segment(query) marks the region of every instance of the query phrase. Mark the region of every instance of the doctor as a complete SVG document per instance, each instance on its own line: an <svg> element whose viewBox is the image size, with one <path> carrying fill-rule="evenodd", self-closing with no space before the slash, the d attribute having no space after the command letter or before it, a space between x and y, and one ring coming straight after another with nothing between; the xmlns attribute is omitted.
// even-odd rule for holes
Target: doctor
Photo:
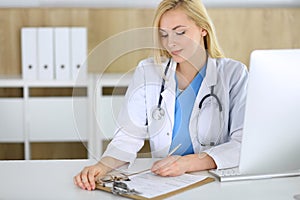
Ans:
<svg viewBox="0 0 300 200"><path fill-rule="evenodd" d="M133 163L138 152L142 147L146 138L150 141L152 157L163 158L159 161L155 162L151 169L152 172L162 176L177 176L187 172L218 168L238 167L243 127L248 70L242 63L224 57L217 42L215 31L204 6L199 0L163 0L157 8L153 26L157 28L157 41L161 48L154 57L141 61L136 69L131 83L126 93L124 106L120 112L118 120L118 126L113 139L97 164L86 167L74 177L75 184L83 189L91 190L95 189L95 181L110 171L127 163ZM177 146L181 146L171 156L167 155Z"/></svg>

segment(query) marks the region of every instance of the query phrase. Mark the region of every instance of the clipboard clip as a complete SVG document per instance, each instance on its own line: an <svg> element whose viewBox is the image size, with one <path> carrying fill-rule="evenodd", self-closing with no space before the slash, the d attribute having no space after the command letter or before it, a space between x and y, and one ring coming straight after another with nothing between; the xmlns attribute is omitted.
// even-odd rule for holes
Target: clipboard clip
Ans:
<svg viewBox="0 0 300 200"><path fill-rule="evenodd" d="M126 183L118 181L113 181L113 185L111 189L111 192L115 195L121 195L125 194L127 195L131 195L142 194L134 189L129 189Z"/></svg>
<svg viewBox="0 0 300 200"><path fill-rule="evenodd" d="M130 181L129 177L124 174L120 175L122 176L118 176L110 175L105 177L101 179L101 183L98 183L102 185L102 187L106 187L106 183L112 183L111 190L111 192L115 195L122 195L126 194L127 195L132 195L141 194L141 192L139 192L134 189L130 189L124 181Z"/></svg>

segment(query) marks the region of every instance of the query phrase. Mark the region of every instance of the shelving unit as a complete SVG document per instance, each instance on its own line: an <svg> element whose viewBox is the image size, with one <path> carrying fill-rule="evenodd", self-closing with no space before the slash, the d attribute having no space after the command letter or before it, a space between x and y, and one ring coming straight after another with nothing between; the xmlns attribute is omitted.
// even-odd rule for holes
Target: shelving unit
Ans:
<svg viewBox="0 0 300 200"><path fill-rule="evenodd" d="M111 140L114 134L116 126L116 119L122 105L125 93L130 82L132 77L132 73L123 74L121 73L106 73L108 74L94 75L92 77L92 81L94 86L93 91L94 91L93 98L93 128L91 140L93 143L91 148L91 152L92 156L97 158L102 154L106 144Z"/></svg>
<svg viewBox="0 0 300 200"><path fill-rule="evenodd" d="M31 144L41 142L80 142L89 145L90 131L91 123L89 122L90 104L91 100L90 96L91 90L89 79L83 82L65 81L32 81L24 80L20 77L0 77L0 88L3 91L0 98L0 126L2 127L0 131L0 143L24 143L24 159L31 159ZM18 96L11 95L14 91L18 91Z"/></svg>
<svg viewBox="0 0 300 200"><path fill-rule="evenodd" d="M86 149L88 158L92 158L99 159L108 141L112 139L116 125L116 119L123 102L125 93L132 77L131 73L125 74L117 73L108 73L106 74L89 74L87 81L78 83L71 81L30 81L24 80L20 77L0 77L0 126L2 127L0 131L0 143L20 143L24 145L24 159L28 160L32 158L32 145L40 143L48 143L65 142L69 143L76 142L82 142ZM1 90L5 90L7 94L1 94ZM18 95L10 95L10 93L16 93L17 90ZM72 89L72 94L69 93ZM61 97L60 93L64 94Z"/></svg>

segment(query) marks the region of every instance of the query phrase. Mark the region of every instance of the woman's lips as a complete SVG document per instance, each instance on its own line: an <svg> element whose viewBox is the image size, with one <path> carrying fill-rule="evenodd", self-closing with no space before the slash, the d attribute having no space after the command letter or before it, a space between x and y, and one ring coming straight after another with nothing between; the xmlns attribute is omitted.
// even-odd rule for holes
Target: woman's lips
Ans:
<svg viewBox="0 0 300 200"><path fill-rule="evenodd" d="M182 50L174 50L176 51L171 51L171 54L174 55L179 55Z"/></svg>

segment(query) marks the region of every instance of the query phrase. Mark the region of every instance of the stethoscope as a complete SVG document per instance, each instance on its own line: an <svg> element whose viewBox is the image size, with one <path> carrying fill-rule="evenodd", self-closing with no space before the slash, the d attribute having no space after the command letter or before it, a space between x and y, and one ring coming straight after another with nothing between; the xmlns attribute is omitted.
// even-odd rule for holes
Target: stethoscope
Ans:
<svg viewBox="0 0 300 200"><path fill-rule="evenodd" d="M161 120L165 115L165 111L162 107L161 109L162 101L162 94L165 88L165 78L168 72L170 66L171 60L170 58L165 69L164 73L164 77L162 79L160 94L157 106L152 112L152 118L155 120Z"/></svg>
<svg viewBox="0 0 300 200"><path fill-rule="evenodd" d="M157 106L152 112L152 118L155 120L161 120L165 115L165 111L162 107L161 109L162 101L162 94L165 88L165 78L162 79L160 94ZM201 110L203 104L206 99L210 97L214 97L218 103L219 111L222 112L222 106L220 100L216 94L214 94L214 86L211 86L211 92L203 97L200 102L199 105L199 109ZM171 60L170 58L165 69L164 73L164 77L166 77L170 66Z"/></svg>
<svg viewBox="0 0 300 200"><path fill-rule="evenodd" d="M165 77L166 77L170 67L171 59L172 58L170 58L166 66L164 73L164 77L162 78L161 88L160 90L160 94L157 106L153 109L152 113L152 117L153 119L158 121L163 119L165 115L165 110L161 107L162 103L162 98L163 100L162 94L165 89ZM201 100L199 104L199 109L200 111L202 107L204 102L207 98L212 97L216 99L218 106L220 114L223 110L220 99L218 97L214 92L214 86L211 86L210 89L210 93L204 96ZM201 146L214 146L216 145L215 142L211 142L208 144L201 143L199 140ZM219 136L220 138L220 133Z"/></svg>

